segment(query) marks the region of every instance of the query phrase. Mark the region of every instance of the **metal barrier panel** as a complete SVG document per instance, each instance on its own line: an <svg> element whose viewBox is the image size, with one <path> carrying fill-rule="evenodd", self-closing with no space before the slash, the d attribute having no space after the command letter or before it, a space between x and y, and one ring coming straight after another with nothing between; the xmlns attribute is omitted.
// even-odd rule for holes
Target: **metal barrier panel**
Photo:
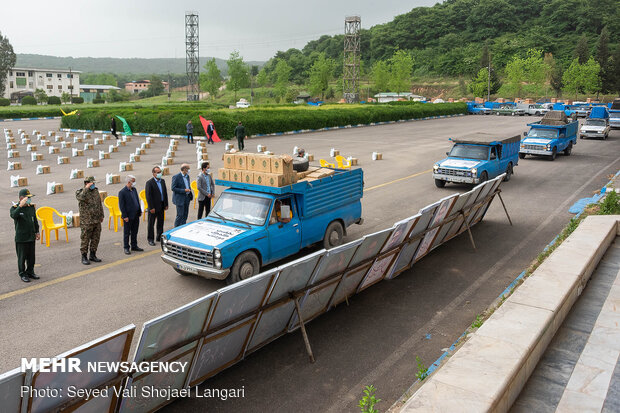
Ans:
<svg viewBox="0 0 620 413"><path fill-rule="evenodd" d="M22 399L21 394L21 387L29 385L26 381L26 373L22 372L20 368L17 368L1 375L0 376L0 404L2 412L11 413L19 413L21 410Z"/></svg>
<svg viewBox="0 0 620 413"><path fill-rule="evenodd" d="M364 262L376 256L382 248L386 241L393 231L393 228L389 228L384 230L380 231L364 236L362 243L356 252L350 264L352 268L362 262Z"/></svg>

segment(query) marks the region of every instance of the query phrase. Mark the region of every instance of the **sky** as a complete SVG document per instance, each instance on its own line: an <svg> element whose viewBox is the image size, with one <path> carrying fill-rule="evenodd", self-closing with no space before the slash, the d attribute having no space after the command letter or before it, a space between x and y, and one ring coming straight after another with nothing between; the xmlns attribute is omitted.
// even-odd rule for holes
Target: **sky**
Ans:
<svg viewBox="0 0 620 413"><path fill-rule="evenodd" d="M306 1L248 0L178 0L174 1L166 0L79 0L72 2L51 2L47 0L30 0L26 2L3 0L0 9L0 32L9 39L16 53L79 57L160 58L185 58L185 11L196 11L199 16L199 38L200 56L227 58L232 50L238 50L246 61L266 61L279 50L303 47L307 42L326 34L331 35L344 33L344 16L361 15L362 29L388 22L398 15L420 6L432 6L437 0L310 0Z"/></svg>

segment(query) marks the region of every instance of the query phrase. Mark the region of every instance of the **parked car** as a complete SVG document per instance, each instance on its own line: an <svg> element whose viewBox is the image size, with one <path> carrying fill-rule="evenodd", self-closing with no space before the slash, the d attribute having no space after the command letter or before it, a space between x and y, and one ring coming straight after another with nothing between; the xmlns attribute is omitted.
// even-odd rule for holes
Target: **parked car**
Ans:
<svg viewBox="0 0 620 413"><path fill-rule="evenodd" d="M499 108L494 108L492 112L496 115L509 115L514 116L518 115L521 116L525 115L525 111L522 109L515 106L517 105L511 104L504 104L499 106Z"/></svg>
<svg viewBox="0 0 620 413"><path fill-rule="evenodd" d="M610 117L609 119L610 127L613 128L620 128L620 98L616 98L612 103L610 107L609 112Z"/></svg>
<svg viewBox="0 0 620 413"><path fill-rule="evenodd" d="M250 107L250 103L245 100L246 99L241 99L236 103L236 107L239 108L246 108Z"/></svg>
<svg viewBox="0 0 620 413"><path fill-rule="evenodd" d="M492 111L491 109L484 106L483 104L471 102L467 102L468 112L468 113L482 115L487 115L491 113Z"/></svg>
<svg viewBox="0 0 620 413"><path fill-rule="evenodd" d="M539 104L535 104L519 103L516 108L523 109L525 113L526 114L530 116L534 115L535 116L541 116L548 112L550 110L543 107L543 106Z"/></svg>
<svg viewBox="0 0 620 413"><path fill-rule="evenodd" d="M507 136L485 133L476 133L463 137L450 139L454 144L451 150L446 153L447 157L433 165L433 178L437 187L442 188L447 182L477 184L506 173L504 180L509 181L514 169L518 165L519 136Z"/></svg>

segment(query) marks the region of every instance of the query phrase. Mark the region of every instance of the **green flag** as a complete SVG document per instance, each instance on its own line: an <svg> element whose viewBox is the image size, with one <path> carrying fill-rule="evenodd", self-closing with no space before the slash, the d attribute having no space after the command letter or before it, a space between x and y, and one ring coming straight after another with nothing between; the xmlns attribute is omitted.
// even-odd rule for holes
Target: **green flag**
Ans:
<svg viewBox="0 0 620 413"><path fill-rule="evenodd" d="M125 135L132 136L133 134L130 127L125 119L117 115L116 116L123 124L124 131Z"/></svg>

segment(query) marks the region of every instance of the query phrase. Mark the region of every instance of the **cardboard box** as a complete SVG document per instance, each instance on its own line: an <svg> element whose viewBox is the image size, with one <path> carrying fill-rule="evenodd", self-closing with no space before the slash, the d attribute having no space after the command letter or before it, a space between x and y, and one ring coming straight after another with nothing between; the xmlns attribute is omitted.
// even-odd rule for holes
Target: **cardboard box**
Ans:
<svg viewBox="0 0 620 413"><path fill-rule="evenodd" d="M27 147L27 151L32 152L36 152L38 148L38 147L39 146L35 145L30 144L30 146L29 151Z"/></svg>
<svg viewBox="0 0 620 413"><path fill-rule="evenodd" d="M114 146L110 148L111 150L111 152L118 152L118 147Z"/></svg>
<svg viewBox="0 0 620 413"><path fill-rule="evenodd" d="M42 166L42 172L43 174L47 174L51 173L51 169L50 166Z"/></svg>
<svg viewBox="0 0 620 413"><path fill-rule="evenodd" d="M326 168L320 168L319 170L311 172L311 173L306 176L306 178L310 178L319 179L329 176L333 175L335 172L334 170Z"/></svg>
<svg viewBox="0 0 620 413"><path fill-rule="evenodd" d="M376 156L376 160L380 160L384 159L382 157L382 153L377 153Z"/></svg>
<svg viewBox="0 0 620 413"><path fill-rule="evenodd" d="M71 138L74 138L75 137L75 133L71 133L73 132L69 133L69 135L67 135Z"/></svg>
<svg viewBox="0 0 620 413"><path fill-rule="evenodd" d="M168 151L167 154L168 157L173 158L175 157L176 153L175 151Z"/></svg>
<svg viewBox="0 0 620 413"><path fill-rule="evenodd" d="M104 153L102 154L103 156L102 160L103 159L110 159L110 153Z"/></svg>
<svg viewBox="0 0 620 413"><path fill-rule="evenodd" d="M309 162L314 161L314 159L315 159L313 154L307 154L307 158Z"/></svg>
<svg viewBox="0 0 620 413"><path fill-rule="evenodd" d="M80 217L79 212L78 214L74 214L72 217L72 226L75 227L79 227L80 225Z"/></svg>
<svg viewBox="0 0 620 413"><path fill-rule="evenodd" d="M49 153L52 154L58 154L60 151L60 149L56 147L51 147Z"/></svg>
<svg viewBox="0 0 620 413"><path fill-rule="evenodd" d="M76 177L79 178L84 178L84 171L82 170L78 170L76 174Z"/></svg>
<svg viewBox="0 0 620 413"><path fill-rule="evenodd" d="M51 145L51 141L45 140L41 140L41 145L45 146L49 146Z"/></svg>
<svg viewBox="0 0 620 413"><path fill-rule="evenodd" d="M340 155L340 151L335 149L334 149L330 155L334 157Z"/></svg>
<svg viewBox="0 0 620 413"><path fill-rule="evenodd" d="M70 159L67 157L59 157L58 160L58 164L68 164L70 163Z"/></svg>
<svg viewBox="0 0 620 413"><path fill-rule="evenodd" d="M265 178L263 185L265 186L274 187L280 187L285 185L285 179L284 175L278 174L268 173L270 174L262 174L266 177Z"/></svg>
<svg viewBox="0 0 620 413"><path fill-rule="evenodd" d="M121 146L126 146L126 142L124 141L118 141L118 144Z"/></svg>
<svg viewBox="0 0 620 413"><path fill-rule="evenodd" d="M235 170L230 170L229 175L229 179L230 181L239 182L243 182L243 174L247 171L233 169Z"/></svg>
<svg viewBox="0 0 620 413"><path fill-rule="evenodd" d="M22 169L22 167L21 162L13 162L13 170L18 170Z"/></svg>
<svg viewBox="0 0 620 413"><path fill-rule="evenodd" d="M248 171L243 171L242 174L242 182L248 184L253 184L254 182L254 172Z"/></svg>
<svg viewBox="0 0 620 413"><path fill-rule="evenodd" d="M31 144L31 139L27 138L25 138L22 140L22 144Z"/></svg>
<svg viewBox="0 0 620 413"><path fill-rule="evenodd" d="M271 160L269 156L261 154L249 154L248 164L249 170L252 170L265 173L271 173Z"/></svg>
<svg viewBox="0 0 620 413"><path fill-rule="evenodd" d="M218 179L223 180L229 180L229 172L230 170L226 168L219 168L218 173Z"/></svg>
<svg viewBox="0 0 620 413"><path fill-rule="evenodd" d="M54 138L55 142L63 142L64 140L65 139L61 136L54 136L55 140Z"/></svg>
<svg viewBox="0 0 620 413"><path fill-rule="evenodd" d="M84 156L83 150L77 149L75 152L75 157Z"/></svg>
<svg viewBox="0 0 620 413"><path fill-rule="evenodd" d="M247 154L243 153L237 153L235 157L234 156L235 162L235 169L242 170L247 170Z"/></svg>
<svg viewBox="0 0 620 413"><path fill-rule="evenodd" d="M97 159L92 161L92 165L93 169L95 167L100 167L100 161Z"/></svg>
<svg viewBox="0 0 620 413"><path fill-rule="evenodd" d="M170 174L169 168L168 167L164 167L161 169L163 176L165 176Z"/></svg>
<svg viewBox="0 0 620 413"><path fill-rule="evenodd" d="M136 155L143 155L145 154L145 150L143 149L137 148L135 152Z"/></svg>
<svg viewBox="0 0 620 413"><path fill-rule="evenodd" d="M56 183L55 186L55 192L53 193L62 193L64 192L64 188L63 184Z"/></svg>
<svg viewBox="0 0 620 413"><path fill-rule="evenodd" d="M254 180L254 182L253 183L257 185L264 185L266 180L266 174L261 172L253 172Z"/></svg>
<svg viewBox="0 0 620 413"><path fill-rule="evenodd" d="M133 168L133 164L131 163L126 163L125 166L125 171L131 171L135 170Z"/></svg>
<svg viewBox="0 0 620 413"><path fill-rule="evenodd" d="M207 148L206 147L206 142L202 140L200 141L198 141L196 142L199 147Z"/></svg>
<svg viewBox="0 0 620 413"><path fill-rule="evenodd" d="M12 156L9 157L9 159L15 158L19 158L20 156L20 155L19 151L15 151L15 149L12 153Z"/></svg>
<svg viewBox="0 0 620 413"><path fill-rule="evenodd" d="M132 141L132 137L130 136L125 136L124 140L127 142L131 142Z"/></svg>
<svg viewBox="0 0 620 413"><path fill-rule="evenodd" d="M207 148L205 147L198 147L197 149L197 153L207 153Z"/></svg>
<svg viewBox="0 0 620 413"><path fill-rule="evenodd" d="M101 201L103 202L107 196L108 196L107 191L103 191L99 190L99 193Z"/></svg>
<svg viewBox="0 0 620 413"><path fill-rule="evenodd" d="M115 174L111 176L111 182L112 184L116 184L120 183L120 176L121 175Z"/></svg>
<svg viewBox="0 0 620 413"><path fill-rule="evenodd" d="M144 143L144 147L145 149L149 149L151 148L151 144L149 143Z"/></svg>
<svg viewBox="0 0 620 413"><path fill-rule="evenodd" d="M200 161L201 160L205 161L209 159L208 156L208 154L207 153L203 153L200 157Z"/></svg>
<svg viewBox="0 0 620 413"><path fill-rule="evenodd" d="M16 144L14 143L8 143L7 145L7 149L16 149Z"/></svg>
<svg viewBox="0 0 620 413"><path fill-rule="evenodd" d="M141 159L140 155L135 155L134 158L134 162L140 162L141 160Z"/></svg>
<svg viewBox="0 0 620 413"><path fill-rule="evenodd" d="M63 142L62 148L72 148L72 143L67 141L68 142Z"/></svg>
<svg viewBox="0 0 620 413"><path fill-rule="evenodd" d="M19 187L28 186L28 182L27 178L23 177L19 177L21 178L18 178L18 185Z"/></svg>
<svg viewBox="0 0 620 413"><path fill-rule="evenodd" d="M165 159L167 159L167 165L173 165L174 163L174 159L170 157Z"/></svg>
<svg viewBox="0 0 620 413"><path fill-rule="evenodd" d="M350 161L351 166L357 166L358 164L358 159L356 158L352 158L348 161Z"/></svg>
<svg viewBox="0 0 620 413"><path fill-rule="evenodd" d="M230 169L234 169L235 167L235 158L236 154L225 153L223 156L224 166L225 168Z"/></svg>
<svg viewBox="0 0 620 413"><path fill-rule="evenodd" d="M32 160L40 161L38 160L43 160L43 154L32 154L34 155L34 159Z"/></svg>

